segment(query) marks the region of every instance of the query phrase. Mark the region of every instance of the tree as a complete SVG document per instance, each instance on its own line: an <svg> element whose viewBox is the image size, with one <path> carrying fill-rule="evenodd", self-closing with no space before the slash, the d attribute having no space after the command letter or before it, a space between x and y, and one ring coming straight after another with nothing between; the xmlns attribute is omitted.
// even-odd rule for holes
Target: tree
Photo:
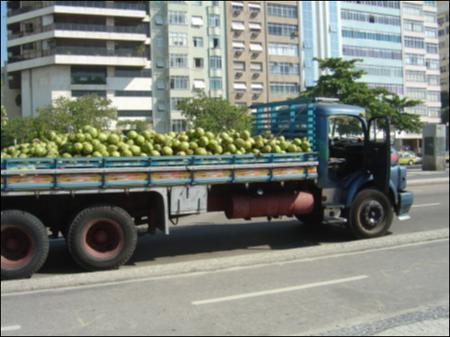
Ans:
<svg viewBox="0 0 450 337"><path fill-rule="evenodd" d="M74 100L62 97L56 100L53 104L43 108L38 109L39 114L35 117L21 117L10 119L6 125L2 127L1 148L12 145L16 142L21 143L31 142L36 138L46 139L50 131L54 131L58 133L66 133L70 131L80 129L87 125L100 129L107 129L112 119L115 119L117 114L116 109L110 106L110 101L96 95L89 95Z"/></svg>
<svg viewBox="0 0 450 337"><path fill-rule="evenodd" d="M250 123L251 119L245 108L241 108L230 104L227 100L220 98L214 98L208 97L204 94L201 94L197 97L183 100L178 103L177 107L192 125L194 127L200 127L212 132L219 132L225 129L234 129L238 131L250 130Z"/></svg>
<svg viewBox="0 0 450 337"><path fill-rule="evenodd" d="M90 125L98 129L107 129L112 120L116 119L117 115L116 109L110 106L111 101L105 98L93 94L80 97L75 100L63 97L58 98L51 105L38 109L38 123L48 130L59 132L66 132L72 129L80 129L86 125Z"/></svg>
<svg viewBox="0 0 450 337"><path fill-rule="evenodd" d="M301 97L316 97L321 96L337 98L343 103L364 107L368 118L379 116L389 116L391 119L392 126L396 131L418 132L423 126L418 115L404 112L406 107L413 107L422 103L421 101L402 98L396 94L388 91L384 88L369 88L367 84L359 81L364 76L365 72L356 68L356 63L363 61L361 59L345 60L338 58L330 58L326 59L314 59L319 63L319 67L322 73L315 86L309 88L300 94Z"/></svg>

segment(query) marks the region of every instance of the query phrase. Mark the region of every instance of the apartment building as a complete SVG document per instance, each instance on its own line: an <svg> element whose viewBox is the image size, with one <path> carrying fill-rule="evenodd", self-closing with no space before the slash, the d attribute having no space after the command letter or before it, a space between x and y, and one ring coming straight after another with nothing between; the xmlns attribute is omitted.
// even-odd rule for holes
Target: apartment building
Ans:
<svg viewBox="0 0 450 337"><path fill-rule="evenodd" d="M449 28L449 3L446 1L438 1L438 24L439 28L438 33L439 39L440 61L440 68L441 76L440 80L442 92L449 92Z"/></svg>
<svg viewBox="0 0 450 337"><path fill-rule="evenodd" d="M118 110L119 117L152 121L152 91L149 19L148 1L8 1L8 16L7 20L8 40L8 62L7 67L9 88L13 93L15 103L8 106L8 110L14 114L19 109L21 116L34 116L38 108L50 104L59 97L78 97L91 93L109 98Z"/></svg>
<svg viewBox="0 0 450 337"><path fill-rule="evenodd" d="M401 4L402 17L404 74L405 96L415 99L423 100L424 104L406 111L420 114L425 123L440 123L440 79L439 56L438 28L437 23L437 1L403 1ZM414 135L405 135L405 138L413 138Z"/></svg>
<svg viewBox="0 0 450 337"><path fill-rule="evenodd" d="M225 31L224 8L225 3L221 1L150 1L153 78L152 85L155 129L159 131L179 131L186 128L186 121L177 108L177 103L184 98L190 98L203 92L210 97L226 97L226 67L227 61Z"/></svg>
<svg viewBox="0 0 450 337"><path fill-rule="evenodd" d="M282 100L289 98L297 97L300 91L300 54L299 19L298 2L290 1L227 1L225 12L226 23L228 68L227 72L228 84L228 100L238 105L248 106L254 103Z"/></svg>

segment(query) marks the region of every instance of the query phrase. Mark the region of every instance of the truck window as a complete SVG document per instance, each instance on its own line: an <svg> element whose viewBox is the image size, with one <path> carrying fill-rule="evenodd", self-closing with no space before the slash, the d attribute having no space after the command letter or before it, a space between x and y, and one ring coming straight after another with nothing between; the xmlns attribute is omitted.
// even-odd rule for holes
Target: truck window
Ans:
<svg viewBox="0 0 450 337"><path fill-rule="evenodd" d="M348 116L335 116L330 118L329 129L329 140L336 145L336 143L347 144L362 144L364 141L364 130L360 120L354 117Z"/></svg>
<svg viewBox="0 0 450 337"><path fill-rule="evenodd" d="M343 178L361 168L362 168L364 159L365 129L360 119L352 116L332 116L329 120L329 152L330 156L329 167L329 178L338 180Z"/></svg>

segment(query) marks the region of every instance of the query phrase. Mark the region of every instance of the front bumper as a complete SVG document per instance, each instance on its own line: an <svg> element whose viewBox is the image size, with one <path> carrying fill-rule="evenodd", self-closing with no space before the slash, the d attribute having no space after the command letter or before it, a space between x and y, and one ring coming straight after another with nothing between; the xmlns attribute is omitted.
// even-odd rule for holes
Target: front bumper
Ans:
<svg viewBox="0 0 450 337"><path fill-rule="evenodd" d="M414 201L414 197L413 193L405 191L406 192L400 192L399 195L399 201L397 209L397 214L400 220L406 220L410 218L409 213Z"/></svg>

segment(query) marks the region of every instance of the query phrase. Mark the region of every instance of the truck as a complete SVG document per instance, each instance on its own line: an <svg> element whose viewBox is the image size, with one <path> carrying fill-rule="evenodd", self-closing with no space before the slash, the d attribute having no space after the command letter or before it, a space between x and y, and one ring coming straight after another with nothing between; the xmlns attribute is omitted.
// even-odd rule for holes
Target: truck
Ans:
<svg viewBox="0 0 450 337"><path fill-rule="evenodd" d="M29 278L40 269L48 257L50 239L64 236L71 258L86 271L117 269L127 262L134 253L138 238L138 227L152 234L161 231L169 236L171 225L181 217L209 212L224 212L228 219L276 218L290 217L312 226L328 223L344 224L356 239L367 239L385 235L389 230L396 214L400 220L409 220L409 211L413 203L413 194L406 190L407 172L391 154L390 127L389 119L383 116L366 120L364 108L343 104L330 98L301 98L252 106L254 135L269 133L287 138L306 137L311 145L311 151L304 153L271 153L259 155L178 156L160 157L106 158L57 158L1 159L1 279Z"/></svg>

